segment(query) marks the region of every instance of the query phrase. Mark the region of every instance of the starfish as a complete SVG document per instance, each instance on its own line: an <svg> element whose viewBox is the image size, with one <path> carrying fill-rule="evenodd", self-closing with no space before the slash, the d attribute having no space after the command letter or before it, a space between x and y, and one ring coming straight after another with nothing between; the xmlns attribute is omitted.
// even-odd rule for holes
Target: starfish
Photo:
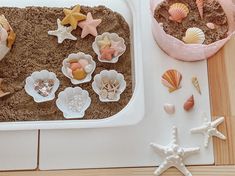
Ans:
<svg viewBox="0 0 235 176"><path fill-rule="evenodd" d="M210 139L214 136L219 138L223 140L226 140L226 138L222 133L217 130L217 126L218 126L222 123L224 122L224 117L219 118L212 122L208 122L207 117L206 119L206 115L204 118L204 122L202 126L192 129L191 128L191 133L195 134L196 133L200 133L204 134L205 137L204 144L205 147L208 147Z"/></svg>
<svg viewBox="0 0 235 176"><path fill-rule="evenodd" d="M114 42L116 41L111 41L111 49L114 49L115 51L114 56L116 57L121 53L125 51L125 48L122 42L120 41Z"/></svg>
<svg viewBox="0 0 235 176"><path fill-rule="evenodd" d="M74 30L75 29L76 29L78 25L78 22L86 19L86 15L85 15L80 12L81 8L80 5L76 5L72 10L68 9L64 9L63 11L66 16L65 17L62 21L61 24L63 25L70 24Z"/></svg>
<svg viewBox="0 0 235 176"><path fill-rule="evenodd" d="M98 41L98 46L99 44L100 49L105 49L103 48L110 47L111 46L111 42L109 38L106 36L103 38L103 40Z"/></svg>
<svg viewBox="0 0 235 176"><path fill-rule="evenodd" d="M0 78L0 98L1 98L10 94L10 92L3 92L1 89L1 87L3 80L4 79Z"/></svg>
<svg viewBox="0 0 235 176"><path fill-rule="evenodd" d="M78 22L78 26L82 28L82 31L81 38L85 38L88 34L92 34L90 35L96 36L98 35L97 31L96 27L97 29L97 26L103 21L100 19L96 19L94 20L91 13L89 12L87 15L87 16L86 20L79 23Z"/></svg>
<svg viewBox="0 0 235 176"><path fill-rule="evenodd" d="M180 171L186 176L192 176L192 175L186 167L183 161L185 158L196 153L200 151L200 148L196 147L197 148L184 148L180 147L178 142L177 135L177 128L175 127L173 127L173 137L172 144L171 142L168 146L164 146L152 143L151 146L155 149L157 153L161 154L165 159L155 172L154 174L159 176L160 175L164 172L171 167L175 167Z"/></svg>
<svg viewBox="0 0 235 176"><path fill-rule="evenodd" d="M105 48L100 51L101 53L100 59L102 60L106 60L111 61L113 58L113 56L115 52L115 50L107 47L108 48Z"/></svg>
<svg viewBox="0 0 235 176"><path fill-rule="evenodd" d="M48 31L49 36L50 35L57 36L58 38L58 43L62 43L65 39L76 40L77 40L77 38L71 34L72 30L73 30L71 26L69 27L68 27L61 25L61 23L60 19L57 19L57 23L58 29L53 31Z"/></svg>

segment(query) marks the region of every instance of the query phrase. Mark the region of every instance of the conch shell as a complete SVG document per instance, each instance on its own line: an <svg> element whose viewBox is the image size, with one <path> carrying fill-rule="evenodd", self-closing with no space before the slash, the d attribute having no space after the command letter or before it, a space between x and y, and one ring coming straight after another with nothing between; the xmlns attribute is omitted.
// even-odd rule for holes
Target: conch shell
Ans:
<svg viewBox="0 0 235 176"><path fill-rule="evenodd" d="M199 28L194 27L192 28L188 28L186 32L185 37L183 37L183 41L187 44L203 44L205 40L205 35L203 31Z"/></svg>
<svg viewBox="0 0 235 176"><path fill-rule="evenodd" d="M192 79L192 83L198 92L200 95L201 93L201 91L199 82L197 78L198 77L193 77Z"/></svg>
<svg viewBox="0 0 235 176"><path fill-rule="evenodd" d="M175 22L181 23L184 18L186 18L189 12L189 10L187 6L185 4L181 3L175 3L171 5L168 12L169 12L170 16L169 19L173 21L177 21Z"/></svg>
<svg viewBox="0 0 235 176"><path fill-rule="evenodd" d="M194 106L195 101L194 100L194 96L193 95L185 102L184 107L185 112L186 111L190 111Z"/></svg>
<svg viewBox="0 0 235 176"><path fill-rule="evenodd" d="M181 73L176 70L169 70L165 72L162 76L162 84L167 87L168 87L170 93L181 88L180 85L182 78L182 77Z"/></svg>
<svg viewBox="0 0 235 176"><path fill-rule="evenodd" d="M204 4L204 0L196 0L197 7L200 15L201 19L203 19L203 10Z"/></svg>

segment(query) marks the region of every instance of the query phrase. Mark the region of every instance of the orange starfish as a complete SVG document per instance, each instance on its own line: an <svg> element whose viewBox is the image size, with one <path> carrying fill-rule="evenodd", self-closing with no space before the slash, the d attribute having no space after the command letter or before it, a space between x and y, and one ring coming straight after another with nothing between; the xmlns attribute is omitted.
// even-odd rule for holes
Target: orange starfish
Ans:
<svg viewBox="0 0 235 176"><path fill-rule="evenodd" d="M85 15L80 12L81 8L80 5L75 6L72 10L68 9L64 9L63 11L66 16L65 17L62 21L61 24L63 25L70 24L74 30L75 29L76 29L78 25L78 22L86 19L86 15Z"/></svg>
<svg viewBox="0 0 235 176"><path fill-rule="evenodd" d="M0 98L1 98L10 94L10 92L3 92L1 88L1 87L3 80L4 79L0 78Z"/></svg>
<svg viewBox="0 0 235 176"><path fill-rule="evenodd" d="M113 58L115 51L115 50L108 47L105 48L100 50L101 55L100 59L102 60L106 60L111 61Z"/></svg>

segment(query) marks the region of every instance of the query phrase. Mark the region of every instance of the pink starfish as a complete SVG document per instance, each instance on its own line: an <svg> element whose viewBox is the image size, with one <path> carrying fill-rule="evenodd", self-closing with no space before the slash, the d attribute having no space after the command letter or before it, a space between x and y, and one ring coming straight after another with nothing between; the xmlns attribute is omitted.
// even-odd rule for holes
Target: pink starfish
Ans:
<svg viewBox="0 0 235 176"><path fill-rule="evenodd" d="M125 46L123 45L121 41L116 41L118 42L112 41L111 42L111 49L114 49L115 51L114 56L116 57L121 53L125 51Z"/></svg>
<svg viewBox="0 0 235 176"><path fill-rule="evenodd" d="M96 27L97 29L97 26L103 21L100 19L96 19L94 20L91 13L89 12L87 15L87 17L85 21L82 21L78 23L78 26L82 28L82 31L81 38L85 38L86 36L90 34L94 36L97 36L98 35L97 31Z"/></svg>
<svg viewBox="0 0 235 176"><path fill-rule="evenodd" d="M101 60L106 60L111 61L113 58L113 56L115 52L115 50L107 47L105 48L100 51L101 53Z"/></svg>

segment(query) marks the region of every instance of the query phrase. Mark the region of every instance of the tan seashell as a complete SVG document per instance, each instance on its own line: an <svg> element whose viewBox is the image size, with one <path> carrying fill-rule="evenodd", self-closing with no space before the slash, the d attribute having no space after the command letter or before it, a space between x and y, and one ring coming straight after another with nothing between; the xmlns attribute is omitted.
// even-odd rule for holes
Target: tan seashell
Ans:
<svg viewBox="0 0 235 176"><path fill-rule="evenodd" d="M182 77L181 73L176 70L169 70L165 72L162 76L162 84L167 87L168 87L170 93L181 88L180 85L182 78Z"/></svg>
<svg viewBox="0 0 235 176"><path fill-rule="evenodd" d="M185 112L186 111L190 111L194 106L195 101L194 100L194 96L193 95L185 102L184 107Z"/></svg>
<svg viewBox="0 0 235 176"><path fill-rule="evenodd" d="M175 106L171 104L165 104L164 107L165 112L171 115L175 113Z"/></svg>
<svg viewBox="0 0 235 176"><path fill-rule="evenodd" d="M0 78L0 98L4 97L10 94L10 92L4 92L1 88L3 80L4 79Z"/></svg>
<svg viewBox="0 0 235 176"><path fill-rule="evenodd" d="M183 37L183 41L187 44L203 44L205 40L205 35L203 31L199 28L194 27L192 28L188 28L186 32L185 37Z"/></svg>
<svg viewBox="0 0 235 176"><path fill-rule="evenodd" d="M10 30L7 41L7 46L8 48L12 48L13 43L14 44L16 37L16 35L13 30Z"/></svg>
<svg viewBox="0 0 235 176"><path fill-rule="evenodd" d="M181 3L175 3L171 5L168 12L169 12L170 16L169 19L173 21L177 21L175 22L181 23L184 18L186 18L189 12L189 10L187 6L185 4Z"/></svg>
<svg viewBox="0 0 235 176"><path fill-rule="evenodd" d="M215 29L215 24L213 23L207 23L206 26L210 29Z"/></svg>
<svg viewBox="0 0 235 176"><path fill-rule="evenodd" d="M198 77L193 77L192 79L192 83L198 92L200 95L201 93L201 91L199 82L197 78Z"/></svg>
<svg viewBox="0 0 235 176"><path fill-rule="evenodd" d="M0 15L0 23L7 32L9 32L11 29L11 27L4 15Z"/></svg>
<svg viewBox="0 0 235 176"><path fill-rule="evenodd" d="M203 10L204 4L204 0L196 0L197 7L200 15L201 19L203 19Z"/></svg>

